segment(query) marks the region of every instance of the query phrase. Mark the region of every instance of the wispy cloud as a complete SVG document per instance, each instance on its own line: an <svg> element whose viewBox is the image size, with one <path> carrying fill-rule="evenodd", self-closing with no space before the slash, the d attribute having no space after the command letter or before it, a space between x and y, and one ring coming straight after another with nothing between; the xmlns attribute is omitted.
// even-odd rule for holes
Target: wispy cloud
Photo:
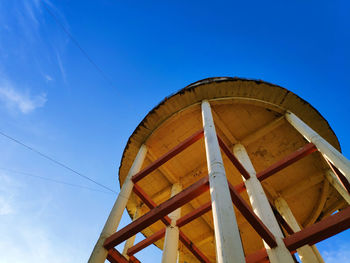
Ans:
<svg viewBox="0 0 350 263"><path fill-rule="evenodd" d="M64 67L62 61L61 57L58 52L56 52L57 62L59 67L60 73L61 71L62 78L65 83L67 82L66 79L66 72Z"/></svg>
<svg viewBox="0 0 350 263"><path fill-rule="evenodd" d="M2 196L0 196L0 216L11 214L14 212L14 211L9 201Z"/></svg>
<svg viewBox="0 0 350 263"><path fill-rule="evenodd" d="M53 79L50 75L46 74L44 74L44 76L45 80L49 82L49 81L53 81Z"/></svg>
<svg viewBox="0 0 350 263"><path fill-rule="evenodd" d="M45 93L43 93L36 95L31 95L29 91L23 92L16 88L14 84L6 80L0 81L0 100L2 100L8 109L12 110L14 109L18 110L24 114L27 114L31 112L40 107L43 107L47 101L47 97Z"/></svg>
<svg viewBox="0 0 350 263"><path fill-rule="evenodd" d="M0 216L10 215L15 213L14 196L16 194L9 189L13 188L17 188L16 183L8 176L5 173L1 172L0 175Z"/></svg>
<svg viewBox="0 0 350 263"><path fill-rule="evenodd" d="M1 218L0 231L0 262L32 262L41 263L50 262L54 263L65 262L79 262L76 251L72 250L70 245L66 244L64 239L57 238L57 234L53 228L49 226L48 222L43 221L43 210L48 207L48 203L52 201L48 195L38 201L31 207L23 198L23 194L28 186L0 171L0 214Z"/></svg>
<svg viewBox="0 0 350 263"><path fill-rule="evenodd" d="M340 262L345 263L350 263L350 251L348 247L348 244L343 244L345 245L336 246L336 244L333 248L326 251L323 251L322 255L326 263L336 263Z"/></svg>

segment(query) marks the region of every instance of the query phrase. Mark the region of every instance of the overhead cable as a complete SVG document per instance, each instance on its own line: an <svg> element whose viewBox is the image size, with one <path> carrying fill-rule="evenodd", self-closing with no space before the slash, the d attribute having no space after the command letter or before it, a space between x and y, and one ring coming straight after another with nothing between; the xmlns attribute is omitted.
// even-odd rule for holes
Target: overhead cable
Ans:
<svg viewBox="0 0 350 263"><path fill-rule="evenodd" d="M52 162L64 168L81 177L87 180L92 182L97 185L114 193L118 193L116 191L102 184L79 172L74 169L73 169L61 162L37 150L30 146L29 146L22 142L8 135L1 131L0 130L0 135L4 136L5 137L35 153Z"/></svg>

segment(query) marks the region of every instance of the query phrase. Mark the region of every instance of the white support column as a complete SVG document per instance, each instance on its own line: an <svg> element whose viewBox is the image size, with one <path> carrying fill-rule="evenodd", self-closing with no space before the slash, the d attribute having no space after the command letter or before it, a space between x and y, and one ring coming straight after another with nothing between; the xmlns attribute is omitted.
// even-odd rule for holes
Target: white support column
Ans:
<svg viewBox="0 0 350 263"><path fill-rule="evenodd" d="M274 205L275 203L276 208L281 215L294 232L297 232L301 230L301 229L293 214L284 198L280 197L278 197L278 198L274 200ZM316 247L308 246L310 245L306 245L297 249L297 252L300 258L303 263L308 263L323 262L323 259L318 257L317 253L318 251Z"/></svg>
<svg viewBox="0 0 350 263"><path fill-rule="evenodd" d="M111 211L102 231L89 259L88 263L101 263L105 262L108 252L103 246L106 238L115 233L117 229L121 219L122 215L130 196L134 184L131 179L133 175L134 175L140 170L147 153L147 149L145 145L142 145L131 167L125 180L115 203Z"/></svg>
<svg viewBox="0 0 350 263"><path fill-rule="evenodd" d="M323 155L334 165L342 172L350 183L350 161L346 158L337 150L330 144L318 134L299 118L294 114L288 111L285 116L288 122L300 133L310 142L312 142Z"/></svg>
<svg viewBox="0 0 350 263"><path fill-rule="evenodd" d="M235 215L230 194L220 149L218 142L209 101L205 100L202 103L202 116L203 122L206 153L209 176L210 192L211 196L212 208L216 246L216 262L221 263L229 263L233 262L237 263L241 263L245 262L245 258Z"/></svg>
<svg viewBox="0 0 350 263"><path fill-rule="evenodd" d="M322 257L319 251L316 246L317 245L312 245L311 247L313 250L317 258L320 263L325 263L325 262Z"/></svg>
<svg viewBox="0 0 350 263"><path fill-rule="evenodd" d="M331 169L328 169L325 174L327 179L330 183L338 192L346 201L349 205L350 203L350 196L346 189L344 187L340 182L336 175L335 175Z"/></svg>
<svg viewBox="0 0 350 263"><path fill-rule="evenodd" d="M128 249L133 246L136 238L136 235L135 235L131 237L125 242L124 248L122 254L126 259L129 259L129 256L127 254ZM133 221L135 221L139 216L139 211L140 207L138 206L137 206L133 217Z"/></svg>
<svg viewBox="0 0 350 263"><path fill-rule="evenodd" d="M256 172L253 166L245 148L242 144L236 144L233 150L234 154L248 172L250 174L250 178L246 180L242 177L244 181L251 204L254 211L262 221L275 237L278 245L274 248L270 248L264 241L264 245L267 251L269 258L270 262L274 263L287 262L293 263L294 261L289 251L286 247L283 241L283 234L274 215L270 205L263 189L260 182L256 176Z"/></svg>
<svg viewBox="0 0 350 263"><path fill-rule="evenodd" d="M165 239L164 243L162 259L162 263L176 263L178 259L178 249L179 233L179 229L176 225L176 221L181 217L181 208L179 208L172 212L168 215L171 220L171 224L166 228ZM171 197L172 197L177 194L182 190L182 186L178 183L174 183L171 192Z"/></svg>

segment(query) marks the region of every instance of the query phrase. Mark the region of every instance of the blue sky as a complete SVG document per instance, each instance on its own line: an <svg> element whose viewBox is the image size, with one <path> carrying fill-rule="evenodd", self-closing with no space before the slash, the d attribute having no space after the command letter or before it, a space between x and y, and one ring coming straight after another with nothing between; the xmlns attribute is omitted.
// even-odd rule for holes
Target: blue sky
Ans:
<svg viewBox="0 0 350 263"><path fill-rule="evenodd" d="M129 136L148 111L166 96L197 80L215 76L235 76L260 79L280 85L294 92L312 104L329 122L339 139L345 156L350 157L349 124L348 120L350 91L349 71L350 67L350 6L348 1L205 1L120 1L112 0L90 1L42 1L38 0L16 1L0 1L0 131L10 135L109 187L118 190L117 173L122 152ZM0 135L0 262L86 262L115 199L114 195ZM350 262L350 231L345 232L321 243L319 247L327 262ZM96 70L43 6L44 2L107 76L108 81ZM145 262L157 262L161 255L158 249L150 247L136 255ZM56 183L27 175L34 175L92 188L96 191ZM125 214L122 226L130 221Z"/></svg>

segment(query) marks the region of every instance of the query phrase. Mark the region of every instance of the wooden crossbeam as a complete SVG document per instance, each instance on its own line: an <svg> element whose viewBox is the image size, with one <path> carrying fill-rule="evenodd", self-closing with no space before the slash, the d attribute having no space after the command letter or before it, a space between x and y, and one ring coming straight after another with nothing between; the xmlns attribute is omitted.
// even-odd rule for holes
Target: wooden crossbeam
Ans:
<svg viewBox="0 0 350 263"><path fill-rule="evenodd" d="M133 255L138 252L150 245L156 242L162 238L164 237L166 228L164 228L159 231L155 233L133 246L128 249L127 254L129 256Z"/></svg>
<svg viewBox="0 0 350 263"><path fill-rule="evenodd" d="M251 225L254 229L268 245L272 248L276 247L277 243L274 236L260 219L249 206L241 196L229 182L229 187L232 200L232 201L236 207Z"/></svg>
<svg viewBox="0 0 350 263"><path fill-rule="evenodd" d="M179 237L180 241L184 244L189 251L191 251L194 256L202 263L210 263L209 259L188 239L184 234L184 233L180 231Z"/></svg>
<svg viewBox="0 0 350 263"><path fill-rule="evenodd" d="M345 209L337 213L326 218L319 222L305 228L287 237L283 240L286 246L291 253L295 253L296 249L297 249L305 245L312 245L348 229L350 226L350 206ZM246 262L248 263L264 262L268 257L266 249L262 249L258 251L251 254L246 257Z"/></svg>
<svg viewBox="0 0 350 263"><path fill-rule="evenodd" d="M313 143L309 143L304 146L280 160L275 163L266 169L260 172L256 175L259 181L262 181L266 179L272 175L280 171L299 160L303 158L316 151L318 151L316 147ZM238 193L243 192L246 188L244 182L241 183L235 186L235 188Z"/></svg>
<svg viewBox="0 0 350 263"><path fill-rule="evenodd" d="M257 174L257 178L261 181L265 180L265 179L283 169L294 163L299 160L316 151L318 151L316 147L313 143L309 143L294 152L281 160L272 165L266 169L262 171Z"/></svg>
<svg viewBox="0 0 350 263"><path fill-rule="evenodd" d="M168 152L162 156L145 168L136 174L132 177L132 181L135 183L137 182L159 167L178 154L197 141L203 137L203 130L200 130L179 144Z"/></svg>
<svg viewBox="0 0 350 263"><path fill-rule="evenodd" d="M113 234L107 238L104 244L105 248L109 249L117 245L136 234L157 221L196 197L200 195L209 189L209 180L208 176L206 176L184 190L163 203L154 208L150 211L117 232Z"/></svg>
<svg viewBox="0 0 350 263"><path fill-rule="evenodd" d="M139 185L135 184L134 185L133 190L136 195L151 209L155 208L157 205L143 190ZM160 219L166 226L170 225L171 221L171 219L167 216L164 217Z"/></svg>
<svg viewBox="0 0 350 263"><path fill-rule="evenodd" d="M197 258L200 262L209 262L208 260L203 253L201 253L197 247L188 239L184 233L180 230L179 233L179 237L180 241L185 242L184 244ZM141 198L147 206L151 209L155 208L157 205L142 189L142 188L135 184L133 189L136 194ZM167 216L161 219L162 221L165 225L169 225L171 223L171 219Z"/></svg>
<svg viewBox="0 0 350 263"><path fill-rule="evenodd" d="M108 250L107 260L112 263L129 263L129 261L118 251L114 248Z"/></svg>
<svg viewBox="0 0 350 263"><path fill-rule="evenodd" d="M134 256L130 256L129 258L129 262L134 263L142 263Z"/></svg>
<svg viewBox="0 0 350 263"><path fill-rule="evenodd" d="M291 251L308 244L311 245L321 241L339 233L349 228L350 226L350 206L343 210L320 221L299 231L288 237L284 238L284 242L289 250Z"/></svg>
<svg viewBox="0 0 350 263"><path fill-rule="evenodd" d="M204 204L196 209L195 209L189 213L179 219L176 223L178 227L181 227L185 225L199 217L211 210L211 202L207 202L209 203ZM294 232L288 224L284 219L279 213L274 206L270 203L270 204L277 219L287 232L289 234L293 234Z"/></svg>
<svg viewBox="0 0 350 263"><path fill-rule="evenodd" d="M205 256L199 250L185 235L180 229L179 234L180 241L185 242L184 244L197 258L199 260L202 262L209 262ZM156 207L157 205L143 190L143 189L136 184L135 184L133 190L149 208L152 209ZM161 219L165 225L169 225L171 222L170 218L166 215L165 217ZM159 236L158 235L159 239L158 240L163 237ZM157 236L152 237L156 239ZM144 245L140 242L144 241L139 242L142 244L139 245ZM153 241L156 242L157 240ZM138 244L134 245L137 246ZM134 252L132 253L137 253L135 252Z"/></svg>
<svg viewBox="0 0 350 263"><path fill-rule="evenodd" d="M250 177L249 173L247 171L240 162L234 155L232 152L219 136L217 136L219 144L221 148L226 155L232 163L242 175L245 179L249 179Z"/></svg>
<svg viewBox="0 0 350 263"><path fill-rule="evenodd" d="M263 248L259 250L258 251L246 256L245 258L246 262L247 263L265 263L270 262L268 258L267 252L265 248Z"/></svg>
<svg viewBox="0 0 350 263"><path fill-rule="evenodd" d="M211 210L211 202L205 203L207 204L202 205L196 209L195 209L189 213L177 220L176 225L179 227L181 227L185 225L199 217Z"/></svg>

